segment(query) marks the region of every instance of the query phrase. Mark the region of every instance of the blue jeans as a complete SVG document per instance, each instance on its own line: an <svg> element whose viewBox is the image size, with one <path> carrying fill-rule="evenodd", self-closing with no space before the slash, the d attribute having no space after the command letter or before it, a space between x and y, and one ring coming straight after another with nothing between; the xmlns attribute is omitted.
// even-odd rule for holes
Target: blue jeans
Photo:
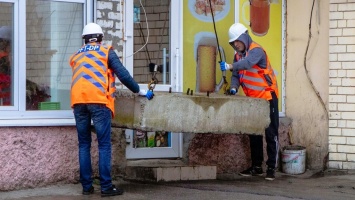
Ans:
<svg viewBox="0 0 355 200"><path fill-rule="evenodd" d="M99 168L100 182L101 190L107 190L112 187L111 168L111 110L102 104L75 104L74 107L74 114L76 122L76 127L78 135L79 147L80 181L85 191L88 191L92 185L93 181L92 176L91 156L90 152L92 139L91 136L91 120L93 121L94 127L96 131L98 143L99 157Z"/></svg>

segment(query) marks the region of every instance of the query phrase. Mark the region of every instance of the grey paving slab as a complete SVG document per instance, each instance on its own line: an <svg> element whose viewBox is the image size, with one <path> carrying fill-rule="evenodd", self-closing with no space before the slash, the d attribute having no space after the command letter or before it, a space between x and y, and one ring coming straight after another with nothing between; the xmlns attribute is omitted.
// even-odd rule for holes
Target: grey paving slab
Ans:
<svg viewBox="0 0 355 200"><path fill-rule="evenodd" d="M241 177L234 174L222 177L223 180L197 181L187 181L156 183L149 183L131 182L120 180L115 181L116 185L123 188L125 191L124 195L104 198L108 199L133 200L152 200L177 200L181 199L192 200L209 200L216 199L220 200L245 199L260 200L264 199L279 200L298 199L321 200L330 200L337 199L346 200L355 199L355 174L349 173L339 175L337 174L323 174L308 172L302 175L290 175L277 172L275 181L267 181L262 177ZM89 199L93 200L102 198L99 193L99 186L95 185L96 189L95 194L88 196L81 195L81 186L78 184L61 184L42 188L4 192L0 192L0 200L12 200L16 199L33 200L44 200L51 199L56 200Z"/></svg>

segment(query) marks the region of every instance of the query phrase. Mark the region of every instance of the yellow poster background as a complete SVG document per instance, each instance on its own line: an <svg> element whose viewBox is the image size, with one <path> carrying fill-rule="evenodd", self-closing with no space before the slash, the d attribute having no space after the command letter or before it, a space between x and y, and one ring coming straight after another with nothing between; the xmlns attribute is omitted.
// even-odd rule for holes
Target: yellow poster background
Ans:
<svg viewBox="0 0 355 200"><path fill-rule="evenodd" d="M269 57L277 78L279 90L279 109L282 104L282 19L282 0L271 0L270 8L269 27L267 34L263 36L257 36L253 34L247 21L250 20L250 9L249 0L242 0L238 1L230 0L225 0L226 4L223 8L222 6L223 11L220 11L215 14L215 25L219 44L224 50L227 63L232 63L234 56L234 49L228 44L228 31L230 26L234 23L238 21L246 26L253 40L262 46L265 50ZM206 38L213 38L216 42L216 38L211 14L202 13L196 9L196 0L184 0L183 23L183 32L184 36L183 43L183 89L184 93L188 89L196 91L200 90L196 86L198 82L197 77L198 77L197 62L197 43L206 41ZM216 85L220 82L222 75L219 66L220 57L217 50L215 70L216 78ZM227 80L229 84L231 73L227 72ZM240 94L242 94L242 89L239 88ZM223 94L223 89L218 93ZM235 8L239 8L236 12Z"/></svg>

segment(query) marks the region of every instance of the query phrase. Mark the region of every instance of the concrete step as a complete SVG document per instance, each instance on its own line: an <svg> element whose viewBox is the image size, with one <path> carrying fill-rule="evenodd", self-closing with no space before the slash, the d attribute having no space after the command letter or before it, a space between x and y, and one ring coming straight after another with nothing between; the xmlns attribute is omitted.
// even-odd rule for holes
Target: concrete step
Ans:
<svg viewBox="0 0 355 200"><path fill-rule="evenodd" d="M190 180L212 180L216 179L217 175L217 166L190 166L185 164L180 161L174 161L170 160L162 161L164 160L153 161L145 160L143 161L128 161L126 168L126 175L125 179L130 180L142 181L155 182L183 181Z"/></svg>

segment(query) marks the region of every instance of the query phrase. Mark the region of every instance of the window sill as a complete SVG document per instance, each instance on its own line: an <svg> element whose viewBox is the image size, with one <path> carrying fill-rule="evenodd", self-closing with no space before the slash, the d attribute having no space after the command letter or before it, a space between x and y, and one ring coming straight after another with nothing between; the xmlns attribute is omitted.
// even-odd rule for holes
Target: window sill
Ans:
<svg viewBox="0 0 355 200"><path fill-rule="evenodd" d="M7 120L1 119L0 122L0 127L10 127L37 126L75 126L75 119L5 119Z"/></svg>

